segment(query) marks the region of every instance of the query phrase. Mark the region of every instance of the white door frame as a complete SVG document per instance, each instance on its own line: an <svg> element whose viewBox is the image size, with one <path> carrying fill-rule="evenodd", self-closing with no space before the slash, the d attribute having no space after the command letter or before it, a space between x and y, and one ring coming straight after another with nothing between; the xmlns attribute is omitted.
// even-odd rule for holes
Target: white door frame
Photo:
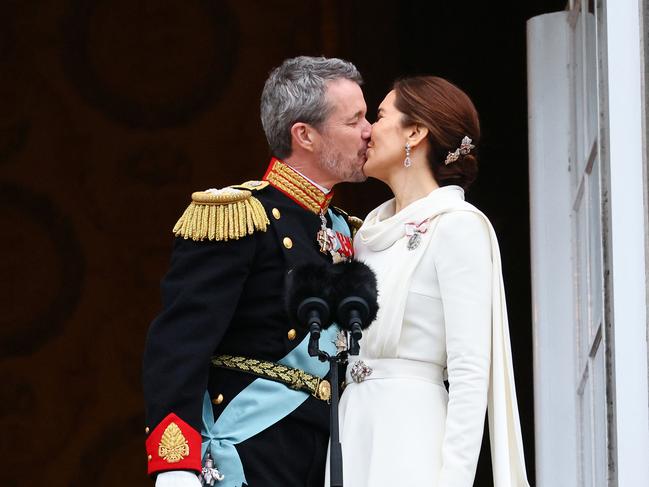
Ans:
<svg viewBox="0 0 649 487"><path fill-rule="evenodd" d="M606 52L603 60L606 76L608 115L605 128L608 138L608 153L604 160L603 190L608 197L604 200L605 218L605 256L609 269L607 277L605 298L613 352L613 390L611 418L614 447L611 468L618 486L637 485L649 485L649 402L647 348L647 314L646 217L647 209L645 201L646 175L644 168L643 127L642 55L640 5L640 0L614 0L605 7L606 31Z"/></svg>
<svg viewBox="0 0 649 487"><path fill-rule="evenodd" d="M600 354L592 373L600 374L590 406L606 413L593 416L591 436L585 438L577 423L580 416L575 390L584 392L579 382L589 381L590 369L581 367L581 338L579 311L583 297L574 293L582 285L573 270L581 267L579 249L583 247L578 225L570 219L571 204L581 199L571 186L571 179L578 176L583 154L575 154L571 148L585 137L566 111L572 106L569 45L580 46L568 26L582 2L571 2L571 11L540 16L528 21L528 59L530 154L530 190L534 350L535 412L537 483L539 487L588 485L607 486L649 485L649 329L647 319L649 260L649 221L647 153L647 105L649 98L645 85L647 64L643 50L642 20L649 14L640 0L614 0L596 0L599 23L597 31L597 94L599 117L597 155L601 173L601 254L603 258L603 286L602 327L598 331L606 352L605 372ZM584 473L583 462L601 458L603 440L608 457L608 469L595 471L591 464ZM591 441L597 444L586 457L578 447ZM606 404L602 404L602 374L605 374ZM577 113L586 113L589 106L577 105Z"/></svg>
<svg viewBox="0 0 649 487"><path fill-rule="evenodd" d="M578 471L575 389L575 340L573 308L573 283L570 277L572 224L570 217L571 198L570 157L572 134L570 108L571 86L569 65L572 34L568 20L568 12L558 12L533 18L528 23L527 37L528 53L528 109L529 125L531 241L533 323L535 436L536 446L536 480L539 487L572 487L577 485Z"/></svg>

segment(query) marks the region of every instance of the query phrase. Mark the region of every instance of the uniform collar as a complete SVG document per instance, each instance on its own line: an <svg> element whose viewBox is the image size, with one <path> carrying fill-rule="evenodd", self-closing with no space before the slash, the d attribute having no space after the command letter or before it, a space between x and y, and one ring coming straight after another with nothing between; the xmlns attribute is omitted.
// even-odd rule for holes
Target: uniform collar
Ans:
<svg viewBox="0 0 649 487"><path fill-rule="evenodd" d="M263 179L267 181L274 187L283 193L302 207L316 214L322 213L326 211L333 196L333 189L326 194L322 187L316 184L289 166L278 159L273 157Z"/></svg>
<svg viewBox="0 0 649 487"><path fill-rule="evenodd" d="M328 195L332 190L325 187L321 185L294 168L292 168L292 169L315 186L326 195Z"/></svg>

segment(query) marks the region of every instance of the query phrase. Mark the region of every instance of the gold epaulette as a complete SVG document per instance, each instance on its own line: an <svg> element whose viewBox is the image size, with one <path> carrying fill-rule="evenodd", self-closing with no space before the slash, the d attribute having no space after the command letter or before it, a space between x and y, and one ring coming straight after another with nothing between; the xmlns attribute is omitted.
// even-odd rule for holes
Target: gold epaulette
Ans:
<svg viewBox="0 0 649 487"><path fill-rule="evenodd" d="M349 216L348 215L347 220L352 230L352 233L355 234L361 227L363 223L363 220L357 217L353 216Z"/></svg>
<svg viewBox="0 0 649 487"><path fill-rule="evenodd" d="M173 232L177 236L198 241L206 240L224 241L238 239L259 230L266 231L269 222L265 209L259 200L252 196L252 192L266 186L265 181L253 188L252 181L235 187L228 187L220 190L210 189L192 194L192 201L174 227Z"/></svg>
<svg viewBox="0 0 649 487"><path fill-rule="evenodd" d="M270 185L268 181L252 180L243 183L239 185L230 186L231 188L240 189L245 189L251 191L258 191L263 189Z"/></svg>
<svg viewBox="0 0 649 487"><path fill-rule="evenodd" d="M347 212L336 206L337 207L333 207L344 216L349 226L353 237L363 224L363 220L357 217L349 215Z"/></svg>

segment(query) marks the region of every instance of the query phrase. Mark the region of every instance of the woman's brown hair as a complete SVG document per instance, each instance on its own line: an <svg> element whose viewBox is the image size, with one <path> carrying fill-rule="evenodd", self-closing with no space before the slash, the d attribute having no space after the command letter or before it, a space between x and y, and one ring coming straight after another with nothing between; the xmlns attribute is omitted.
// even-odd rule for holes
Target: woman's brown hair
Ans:
<svg viewBox="0 0 649 487"><path fill-rule="evenodd" d="M478 114L469 96L455 85L441 78L433 76L418 76L398 80L393 84L396 95L395 107L404 114L403 125L418 124L427 128L429 132L427 138L430 146L428 160L437 183L441 186L457 184L466 190L476 179L478 172L478 162L475 148L465 155L460 155L459 159L447 165L445 160L449 152L453 152L460 147L462 139L466 136L472 139L472 144L477 146L480 138L480 130Z"/></svg>

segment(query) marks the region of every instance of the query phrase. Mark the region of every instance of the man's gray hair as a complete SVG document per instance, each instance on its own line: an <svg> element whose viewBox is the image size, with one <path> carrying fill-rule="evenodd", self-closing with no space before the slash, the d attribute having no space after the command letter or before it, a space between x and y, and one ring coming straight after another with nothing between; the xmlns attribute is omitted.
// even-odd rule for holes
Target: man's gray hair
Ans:
<svg viewBox="0 0 649 487"><path fill-rule="evenodd" d="M351 62L335 58L301 56L285 60L279 67L272 70L265 84L261 98L261 120L272 154L279 158L285 158L291 155L291 127L298 122L303 122L318 128L327 118L331 109L326 100L326 85L328 81L347 79L362 85L362 78L356 67Z"/></svg>

